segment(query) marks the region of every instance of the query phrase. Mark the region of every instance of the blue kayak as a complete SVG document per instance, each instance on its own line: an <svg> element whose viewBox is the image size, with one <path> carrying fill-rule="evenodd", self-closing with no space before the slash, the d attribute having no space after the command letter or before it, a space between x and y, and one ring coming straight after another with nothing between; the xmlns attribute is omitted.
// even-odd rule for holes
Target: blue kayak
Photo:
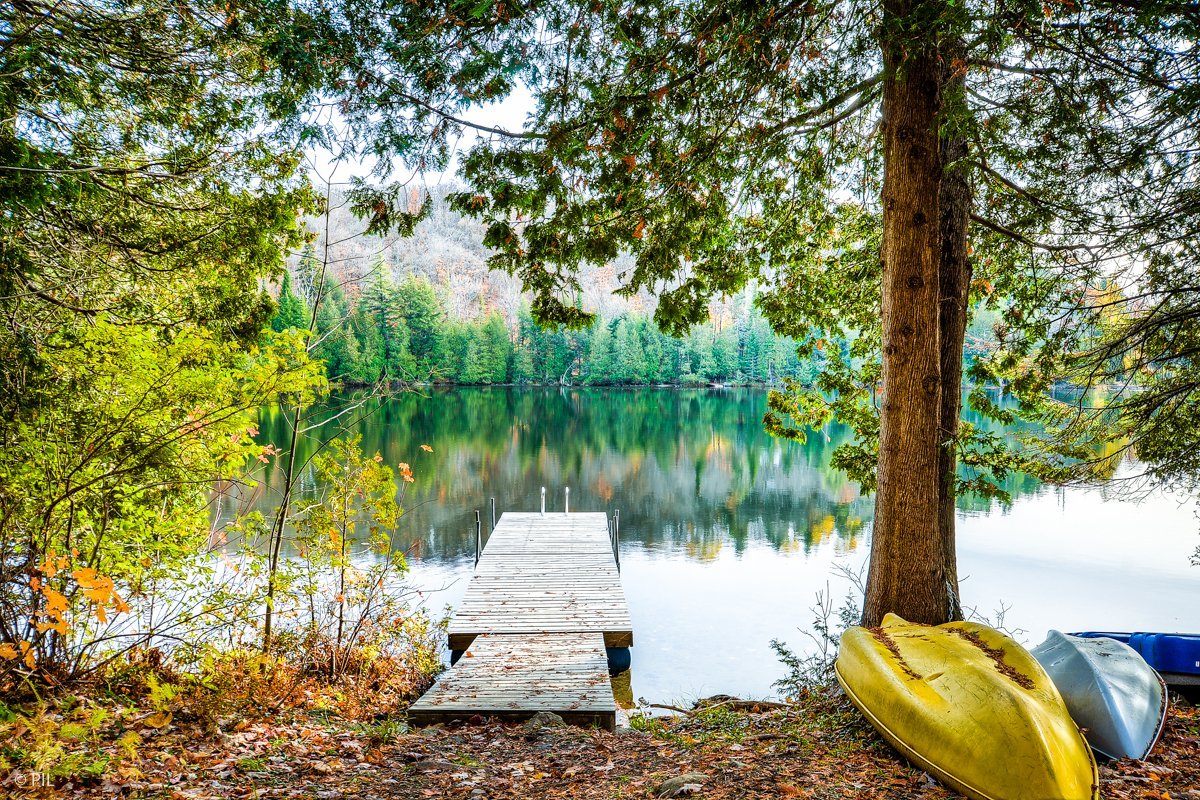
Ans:
<svg viewBox="0 0 1200 800"><path fill-rule="evenodd" d="M1089 632L1072 634L1079 637L1094 638L1111 638L1126 644L1139 653L1151 667L1157 670L1170 688L1195 693L1200 686L1200 634L1160 633L1136 632Z"/></svg>

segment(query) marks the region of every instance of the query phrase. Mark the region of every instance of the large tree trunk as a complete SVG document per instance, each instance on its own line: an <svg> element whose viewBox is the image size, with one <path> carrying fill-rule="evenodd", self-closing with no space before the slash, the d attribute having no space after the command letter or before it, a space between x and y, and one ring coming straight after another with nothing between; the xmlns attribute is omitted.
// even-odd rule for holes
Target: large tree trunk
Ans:
<svg viewBox="0 0 1200 800"><path fill-rule="evenodd" d="M882 267L882 404L874 530L862 624L876 626L889 611L915 622L938 624L951 618L945 553L939 525L940 471L939 451L942 392L940 336L940 179L942 167L938 129L942 78L937 50L936 1L885 0L881 42L886 71L883 101L884 165Z"/></svg>
<svg viewBox="0 0 1200 800"><path fill-rule="evenodd" d="M941 446L939 452L939 527L942 544L946 586L950 598L949 619L962 619L956 564L956 437L960 420L963 370L962 366L972 266L968 255L968 230L972 201L972 193L964 162L968 152L967 138L958 130L941 137L942 174L940 191L941 235L940 288L940 334L942 393L940 416ZM942 87L944 112L959 108L965 87L966 49L961 39L953 39L942 47Z"/></svg>

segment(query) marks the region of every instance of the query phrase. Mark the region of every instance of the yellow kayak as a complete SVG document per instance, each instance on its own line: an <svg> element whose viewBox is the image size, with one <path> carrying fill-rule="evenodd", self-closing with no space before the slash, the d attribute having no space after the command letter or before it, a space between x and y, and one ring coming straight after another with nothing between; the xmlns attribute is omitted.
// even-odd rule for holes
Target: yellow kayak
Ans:
<svg viewBox="0 0 1200 800"><path fill-rule="evenodd" d="M852 627L843 634L835 672L847 695L885 739L903 755L947 785L977 800L1092 800L1098 797L1098 778L1094 757L1051 680L1035 659L1016 642L992 628L965 621L936 626L911 624L890 613L879 628Z"/></svg>

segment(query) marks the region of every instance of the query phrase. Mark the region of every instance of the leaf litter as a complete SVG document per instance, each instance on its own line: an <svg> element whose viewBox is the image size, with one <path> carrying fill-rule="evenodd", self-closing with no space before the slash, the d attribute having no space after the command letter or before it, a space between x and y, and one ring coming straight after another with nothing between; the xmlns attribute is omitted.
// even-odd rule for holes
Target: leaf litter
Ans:
<svg viewBox="0 0 1200 800"><path fill-rule="evenodd" d="M652 797L673 778L688 778L673 795L721 800L767 798L935 800L957 796L894 753L839 694L814 692L787 707L757 712L746 708L699 709L691 716L634 718L634 728L611 733L594 729L546 726L531 736L524 726L487 720L410 730L396 716L364 725L306 711L284 712L268 718L225 720L214 731L174 721L158 729L133 715L103 732L108 768L93 779L72 778L52 786L32 786L28 773L0 771L0 797L29 798L208 800L216 798L265 798L412 800L459 798L469 800L576 800ZM1121 761L1101 765L1101 795L1112 800L1200 800L1200 710L1184 707L1171 709L1162 740L1146 762ZM140 744L130 749L128 735L136 729Z"/></svg>

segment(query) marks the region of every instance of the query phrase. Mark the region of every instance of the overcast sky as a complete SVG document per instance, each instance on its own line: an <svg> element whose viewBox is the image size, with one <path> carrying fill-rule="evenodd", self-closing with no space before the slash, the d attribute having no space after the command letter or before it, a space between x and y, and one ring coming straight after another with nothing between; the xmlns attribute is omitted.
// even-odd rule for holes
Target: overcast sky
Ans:
<svg viewBox="0 0 1200 800"><path fill-rule="evenodd" d="M527 117L534 107L533 96L524 85L518 84L514 92L502 101L475 108L462 115L466 120L477 124L514 131L524 130ZM315 183L323 183L332 177L333 183L347 183L352 177L368 175L374 161L344 161L334 166L334 154L323 148L313 147L306 152ZM458 170L459 162L456 156L444 172L426 172L418 177L418 183L431 187L452 181ZM468 152L481 134L470 129L465 129L455 153ZM405 179L409 174L398 170L394 177L398 179Z"/></svg>

